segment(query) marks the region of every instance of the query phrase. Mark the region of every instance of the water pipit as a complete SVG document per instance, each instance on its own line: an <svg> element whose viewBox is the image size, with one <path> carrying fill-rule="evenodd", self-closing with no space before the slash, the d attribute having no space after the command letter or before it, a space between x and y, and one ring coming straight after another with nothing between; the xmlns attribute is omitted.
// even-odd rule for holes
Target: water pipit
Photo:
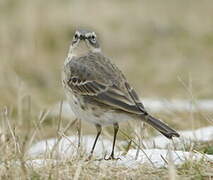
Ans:
<svg viewBox="0 0 213 180"><path fill-rule="evenodd" d="M97 134L91 152L92 155L97 141L102 129L102 126L110 125L114 125L114 137L111 155L110 154L109 159L115 159L114 154L114 150L116 138L119 127L118 123L121 122L131 120L140 120L149 124L165 136L170 139L174 137L179 137L178 133L163 122L155 118L148 113L145 108L134 89L130 85L125 77L118 67L112 63L110 59L103 54L95 32L84 30L77 30L74 35L69 51L68 55L64 63L63 76L63 86L70 106L75 115L78 119L87 121L94 124L97 129Z"/></svg>

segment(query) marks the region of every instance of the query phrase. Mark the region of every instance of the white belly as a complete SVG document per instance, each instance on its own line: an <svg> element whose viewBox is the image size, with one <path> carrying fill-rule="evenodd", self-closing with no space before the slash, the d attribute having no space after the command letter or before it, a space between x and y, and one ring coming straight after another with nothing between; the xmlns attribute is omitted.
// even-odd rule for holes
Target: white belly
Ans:
<svg viewBox="0 0 213 180"><path fill-rule="evenodd" d="M106 125L112 125L112 124L130 120L134 120L132 119L134 118L128 115L129 114L119 113L113 110L104 110L98 107L96 107L95 111L93 108L89 107L83 107L83 110L82 107L85 104L83 103L81 98L77 98L76 96L69 92L66 92L67 98L69 102L71 109L78 119L90 122L94 124L98 124L103 126Z"/></svg>

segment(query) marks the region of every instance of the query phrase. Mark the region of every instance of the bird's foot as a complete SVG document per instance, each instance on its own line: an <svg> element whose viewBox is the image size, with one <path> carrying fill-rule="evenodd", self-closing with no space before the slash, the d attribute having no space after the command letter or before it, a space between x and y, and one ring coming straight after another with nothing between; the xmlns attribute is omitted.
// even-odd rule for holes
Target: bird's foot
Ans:
<svg viewBox="0 0 213 180"><path fill-rule="evenodd" d="M107 159L105 155L104 160L121 160L121 158L117 157L118 158L114 157L114 154L111 154Z"/></svg>

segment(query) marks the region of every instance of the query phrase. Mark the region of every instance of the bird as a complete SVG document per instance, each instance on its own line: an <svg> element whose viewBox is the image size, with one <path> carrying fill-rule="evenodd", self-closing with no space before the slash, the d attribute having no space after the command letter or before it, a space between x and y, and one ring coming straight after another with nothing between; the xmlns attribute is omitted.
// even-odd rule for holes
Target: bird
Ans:
<svg viewBox="0 0 213 180"><path fill-rule="evenodd" d="M135 120L139 120L143 122L147 123L157 130L167 138L170 139L181 136L176 131L160 120L154 117L147 112L143 104L140 100L139 97L122 72L111 60L111 59L103 54L96 32L84 29L77 29L74 34L69 49L68 54L64 62L62 74L62 82L66 97L73 112L78 119L89 122L95 125L97 132L89 157L91 157L94 151L98 139L101 133L103 126L113 125L114 129L114 135L111 154L107 160L112 160L117 159L114 154L115 144L120 122Z"/></svg>

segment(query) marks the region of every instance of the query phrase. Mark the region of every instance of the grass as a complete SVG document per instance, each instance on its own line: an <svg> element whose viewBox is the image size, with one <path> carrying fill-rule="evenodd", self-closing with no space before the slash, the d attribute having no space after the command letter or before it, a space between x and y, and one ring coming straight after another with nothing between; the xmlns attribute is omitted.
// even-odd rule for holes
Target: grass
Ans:
<svg viewBox="0 0 213 180"><path fill-rule="evenodd" d="M30 165L28 160L35 159L27 155L27 151L31 145L35 142L52 136L60 138L63 134L67 135L76 134L76 124L71 123L71 127L66 128L68 123L70 124L70 121L59 116L54 118L49 117L46 110L34 117L30 114L27 115L22 113L20 119L18 117L18 112L15 116L5 107L4 111L1 112L2 123L1 125L2 129L0 138L1 142L0 151L0 175L1 179L17 179L18 176L21 179L92 179L95 177L99 179L177 179L211 179L213 175L212 172L212 162L201 159L196 161L189 159L182 165L174 167L172 166L168 168L155 168L148 164L142 165L135 169L128 168L121 166L111 166L106 164L102 161L98 162L93 160L89 161L83 161L87 157L83 150L79 155L68 158L62 159L54 157L60 161L56 162L49 161L47 160L53 156L46 154L44 158L47 164L43 167ZM213 154L212 149L212 141L203 143L201 142L193 142L190 144L184 145L184 150L195 151L202 153ZM137 124L129 122L129 125L125 124L122 125L122 132L124 131L129 137L124 136L124 134L119 131L119 138L128 141L130 137L132 139L142 135L142 134L138 134L134 131ZM106 128L103 133L103 136L108 137L110 133L110 129ZM89 132L87 126L83 128L83 132ZM138 148L133 143L130 148ZM119 147L128 150L130 147ZM148 135L144 132L143 137ZM66 132L62 133L65 128ZM23 112L23 108L19 111ZM149 137L151 133L147 136Z"/></svg>
<svg viewBox="0 0 213 180"><path fill-rule="evenodd" d="M99 179L157 179L170 179L168 174L168 170L164 169L156 169L149 167L145 165L133 171L129 169L120 167L116 168L109 167L105 167L88 163L79 162L79 158L71 162L69 161L60 163L56 166L49 164L44 168L37 169L29 168L27 176L32 179L70 179L67 177L72 177L72 179L78 178L81 179L92 179L95 177ZM201 169L200 163L204 162L199 162L193 163L189 162L185 164L180 168L176 170L177 176L178 178L187 179L211 179L211 171L207 171L207 166L210 170L211 164L205 163L206 169ZM4 177L9 179L21 174L5 174ZM17 166L12 168L17 169Z"/></svg>
<svg viewBox="0 0 213 180"><path fill-rule="evenodd" d="M140 179L142 174L144 179L171 179L175 177L185 179L212 179L212 163L202 161L194 162L188 161L180 167L175 167L175 173L168 169L157 169L144 165L135 170L120 167L116 168L100 166L92 162L84 163L81 156L71 160L67 160L56 165L49 164L43 168L34 168L24 164L28 158L25 153L33 143L42 139L59 136L57 133L59 118L48 115L49 109L65 97L61 85L60 78L62 66L74 31L79 26L93 29L98 32L103 49L105 54L113 58L114 62L124 71L128 79L142 97L158 97L166 99L184 98L197 102L196 99L209 99L213 97L213 78L212 69L213 65L212 56L213 40L212 1L208 0L199 1L163 0L157 1L151 0L137 1L100 1L94 0L90 2L83 0L78 1L56 0L46 1L38 0L20 1L12 0L1 0L0 5L0 126L0 162L4 164L0 169L1 179L43 179L66 179L73 177L83 179L92 179L96 176L100 179L120 179L124 177L128 179ZM173 127L180 130L197 128L212 124L212 115L208 112L172 112L168 110L168 113L159 113L155 115L163 119ZM212 142L202 143L198 142L192 149L202 152L212 154ZM128 133L130 137L135 137L134 127L138 125L133 122L121 124L121 129ZM95 128L83 122L82 127L84 134L95 133ZM108 137L112 135L111 127L105 128L104 135ZM76 134L75 125L67 131L67 135ZM61 127L65 127L72 119L62 119ZM149 136L155 133L148 127L148 133L144 133L143 136ZM119 139L125 139L120 132ZM22 164L15 163L18 159Z"/></svg>

